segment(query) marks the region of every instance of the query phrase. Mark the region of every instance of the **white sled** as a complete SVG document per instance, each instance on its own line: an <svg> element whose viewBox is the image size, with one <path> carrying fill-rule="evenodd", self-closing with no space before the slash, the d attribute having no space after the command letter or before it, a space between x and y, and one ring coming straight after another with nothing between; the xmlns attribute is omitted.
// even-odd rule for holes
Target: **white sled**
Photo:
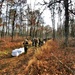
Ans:
<svg viewBox="0 0 75 75"><path fill-rule="evenodd" d="M24 53L24 48L21 48L13 50L11 55L14 56L18 56L23 53Z"/></svg>

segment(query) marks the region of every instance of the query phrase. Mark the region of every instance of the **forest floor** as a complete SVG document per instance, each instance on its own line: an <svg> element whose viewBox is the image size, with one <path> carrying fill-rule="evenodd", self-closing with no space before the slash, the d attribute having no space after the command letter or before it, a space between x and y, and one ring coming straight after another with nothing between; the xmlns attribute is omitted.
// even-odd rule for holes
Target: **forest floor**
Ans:
<svg viewBox="0 0 75 75"><path fill-rule="evenodd" d="M75 75L75 48L74 43L75 45L75 39L73 39L69 41L70 43L69 47L64 48L63 46L63 49L61 45L60 47L60 45L57 41L49 40L42 46L40 47L29 47L27 54L24 54L24 53L17 57L12 57L11 54L12 50L16 48L23 47L23 40L25 39L20 38L18 39L16 39L12 42L7 40L10 40L8 39L0 39L0 75Z"/></svg>

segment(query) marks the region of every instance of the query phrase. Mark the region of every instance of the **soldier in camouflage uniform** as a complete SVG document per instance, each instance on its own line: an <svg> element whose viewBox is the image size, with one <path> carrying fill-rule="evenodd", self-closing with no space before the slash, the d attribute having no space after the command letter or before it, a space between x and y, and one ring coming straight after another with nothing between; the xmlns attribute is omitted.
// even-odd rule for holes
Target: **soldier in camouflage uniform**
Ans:
<svg viewBox="0 0 75 75"><path fill-rule="evenodd" d="M28 40L26 39L23 44L24 45L24 49L25 53L27 53L28 47Z"/></svg>

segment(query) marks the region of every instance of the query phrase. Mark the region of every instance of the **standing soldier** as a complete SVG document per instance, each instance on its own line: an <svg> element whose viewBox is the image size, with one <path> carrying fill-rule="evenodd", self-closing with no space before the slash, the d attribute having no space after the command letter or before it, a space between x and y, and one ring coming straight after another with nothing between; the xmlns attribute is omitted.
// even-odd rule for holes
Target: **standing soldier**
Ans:
<svg viewBox="0 0 75 75"><path fill-rule="evenodd" d="M24 45L24 49L25 53L27 53L28 47L28 40L26 39L23 44Z"/></svg>
<svg viewBox="0 0 75 75"><path fill-rule="evenodd" d="M38 45L38 38L36 38L34 39L35 45L36 48Z"/></svg>
<svg viewBox="0 0 75 75"><path fill-rule="evenodd" d="M42 46L43 44L43 39L40 39L39 37L39 46Z"/></svg>
<svg viewBox="0 0 75 75"><path fill-rule="evenodd" d="M34 46L34 38L30 41L32 41L32 46Z"/></svg>

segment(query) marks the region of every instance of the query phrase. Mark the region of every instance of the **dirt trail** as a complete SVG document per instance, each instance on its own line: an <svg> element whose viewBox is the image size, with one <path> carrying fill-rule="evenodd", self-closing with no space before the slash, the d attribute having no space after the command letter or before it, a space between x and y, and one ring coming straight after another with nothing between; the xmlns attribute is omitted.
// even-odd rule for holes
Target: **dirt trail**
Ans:
<svg viewBox="0 0 75 75"><path fill-rule="evenodd" d="M12 75L19 74L19 71L21 74L21 71L25 70L26 66L28 65L28 61L31 59L32 59L33 56L36 49L37 48L33 48L33 47L29 49L27 54L24 54L24 53L17 57L12 57L10 54L8 58L8 56L4 58L3 57L0 61L0 75L10 75L11 74ZM16 70L16 71L15 72L15 70ZM13 74L13 72L14 72L14 73Z"/></svg>

